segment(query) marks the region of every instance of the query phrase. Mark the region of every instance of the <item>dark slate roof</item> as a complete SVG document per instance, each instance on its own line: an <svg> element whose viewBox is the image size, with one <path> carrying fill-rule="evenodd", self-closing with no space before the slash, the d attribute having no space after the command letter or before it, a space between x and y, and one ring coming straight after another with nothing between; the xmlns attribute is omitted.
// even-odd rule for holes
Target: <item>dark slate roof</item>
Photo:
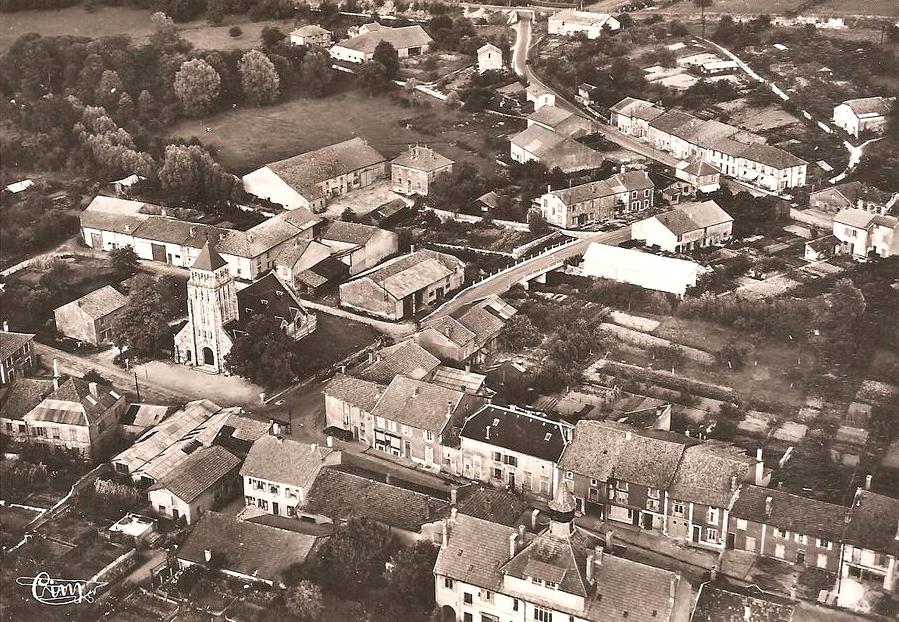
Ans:
<svg viewBox="0 0 899 622"><path fill-rule="evenodd" d="M449 421L450 417L457 409L465 396L463 392L422 381L396 375L372 411L373 416L380 417L418 429L440 433Z"/></svg>
<svg viewBox="0 0 899 622"><path fill-rule="evenodd" d="M746 146L740 153L740 157L781 170L807 164L805 161L792 154L774 146L763 144L752 144Z"/></svg>
<svg viewBox="0 0 899 622"><path fill-rule="evenodd" d="M240 459L222 446L212 446L195 450L189 457L150 488L152 489L166 489L186 503L190 503L235 470L240 463Z"/></svg>
<svg viewBox="0 0 899 622"><path fill-rule="evenodd" d="M4 361L28 343L34 339L35 335L31 334L5 331L0 331L0 362Z"/></svg>
<svg viewBox="0 0 899 622"><path fill-rule="evenodd" d="M514 528L459 513L455 520L448 521L448 545L440 550L434 569L435 574L448 577L491 590L496 591L502 587L503 577L500 568L509 558L509 536L518 531Z"/></svg>
<svg viewBox="0 0 899 622"><path fill-rule="evenodd" d="M340 242L358 245L366 245L370 239L381 230L374 226L358 223L354 223L342 221L331 221L324 229L321 235L321 239L326 240L332 240Z"/></svg>
<svg viewBox="0 0 899 622"><path fill-rule="evenodd" d="M589 601L589 619L598 621L631 622L656 622L670 620L673 612L672 589L679 581L679 576L672 572L604 553L601 564L597 565L594 574L596 585L596 591Z"/></svg>
<svg viewBox="0 0 899 622"><path fill-rule="evenodd" d="M766 593L754 586L745 588L725 585L702 584L690 622L745 622L748 610L751 622L791 622L796 603L784 597Z"/></svg>
<svg viewBox="0 0 899 622"><path fill-rule="evenodd" d="M335 450L329 448L267 435L261 437L253 444L240 471L241 476L252 477L297 487L306 488L316 477L324 464L325 458Z"/></svg>
<svg viewBox="0 0 899 622"><path fill-rule="evenodd" d="M674 234L680 236L700 228L685 212L675 209L656 215L655 218L665 226L670 231Z"/></svg>
<svg viewBox="0 0 899 622"><path fill-rule="evenodd" d="M462 428L461 437L486 443L502 448L554 462L558 461L570 437L572 427L564 422L551 419L543 413L503 407L491 404L487 404L468 418Z"/></svg>
<svg viewBox="0 0 899 622"><path fill-rule="evenodd" d="M728 507L740 484L752 474L755 461L738 448L726 443L715 441L709 441L685 449L668 493L672 499L703 504L715 507Z"/></svg>
<svg viewBox="0 0 899 622"><path fill-rule="evenodd" d="M845 543L892 555L899 555L899 499L879 494L866 490L859 490L856 495L844 536Z"/></svg>
<svg viewBox="0 0 899 622"><path fill-rule="evenodd" d="M237 297L240 325L244 326L254 314L264 314L281 319L289 323L296 321L301 322L310 314L289 288L285 286L274 272L270 272L237 292Z"/></svg>
<svg viewBox="0 0 899 622"><path fill-rule="evenodd" d="M847 507L800 496L783 491L751 485L742 486L730 512L733 517L768 525L796 533L839 541L842 535ZM771 497L770 512L766 512L766 500ZM896 525L895 520L893 524L894 532Z"/></svg>
<svg viewBox="0 0 899 622"><path fill-rule="evenodd" d="M477 518L504 525L513 526L517 525L519 520L529 507L528 503L521 497L509 491L483 486L476 484L472 484L459 489L457 507L459 513Z"/></svg>
<svg viewBox="0 0 899 622"><path fill-rule="evenodd" d="M411 147L392 161L392 165L396 165L409 168L416 170L429 172L438 170L452 165L453 161L428 147L415 145Z"/></svg>
<svg viewBox="0 0 899 622"><path fill-rule="evenodd" d="M20 377L14 379L3 398L0 407L0 417L8 419L21 419L34 408L46 397L53 392L53 380Z"/></svg>
<svg viewBox="0 0 899 622"><path fill-rule="evenodd" d="M24 417L28 420L71 425L88 425L92 424L112 407L122 397L107 385L97 385L97 395L91 394L90 383L81 379L70 378L64 382Z"/></svg>
<svg viewBox="0 0 899 622"><path fill-rule="evenodd" d="M63 306L76 306L82 310L88 317L95 319L100 319L124 307L127 301L126 297L111 286L107 285L91 292Z"/></svg>
<svg viewBox="0 0 899 622"><path fill-rule="evenodd" d="M350 404L357 407L366 412L371 412L385 389L382 385L362 379L337 373L323 390L324 395Z"/></svg>
<svg viewBox="0 0 899 622"><path fill-rule="evenodd" d="M420 47L430 44L434 41L420 25L416 25L395 28L381 27L340 42L339 46L368 54L372 54L381 41L387 41L397 50Z"/></svg>
<svg viewBox="0 0 899 622"><path fill-rule="evenodd" d="M200 518L177 553L178 558L205 565L205 550L210 550L213 556L225 560L225 569L277 583L283 579L282 574L291 564L303 564L315 544L317 537L250 522L238 520L213 511L207 511Z"/></svg>
<svg viewBox="0 0 899 622"><path fill-rule="evenodd" d="M203 246L200 253L192 266L192 269L210 271L214 271L228 264L211 245L208 240Z"/></svg>
<svg viewBox="0 0 899 622"><path fill-rule="evenodd" d="M537 536L502 568L504 573L525 580L536 578L558 584L558 590L586 598L592 590L586 579L586 561L588 552L602 542L579 529L575 530L569 537L558 537L551 534L549 530Z"/></svg>
<svg viewBox="0 0 899 622"><path fill-rule="evenodd" d="M688 125L697 120L692 115L676 110L672 110L666 112L649 122L649 126L670 134L675 133L678 129Z"/></svg>
<svg viewBox="0 0 899 622"><path fill-rule="evenodd" d="M381 384L388 384L397 376L401 375L417 380L423 379L434 371L440 364L440 360L413 340L408 340L382 349L376 355L380 358L359 373L363 379Z"/></svg>
<svg viewBox="0 0 899 622"><path fill-rule="evenodd" d="M339 467L324 468L309 491L303 512L322 515L335 520L363 516L370 518L388 526L417 532L423 524L439 520L445 515L449 505L446 501L415 490L370 478Z"/></svg>

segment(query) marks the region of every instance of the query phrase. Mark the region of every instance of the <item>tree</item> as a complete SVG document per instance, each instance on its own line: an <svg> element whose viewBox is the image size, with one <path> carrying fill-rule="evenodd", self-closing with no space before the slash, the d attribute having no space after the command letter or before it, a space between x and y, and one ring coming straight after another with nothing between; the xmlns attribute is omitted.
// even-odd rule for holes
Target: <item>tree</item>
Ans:
<svg viewBox="0 0 899 622"><path fill-rule="evenodd" d="M508 321L502 332L501 338L505 346L509 351L516 352L520 351L526 348L532 348L541 344L543 338L542 335L529 317L523 314L517 314Z"/></svg>
<svg viewBox="0 0 899 622"><path fill-rule="evenodd" d="M433 570L439 549L432 543L428 541L418 541L414 545L400 549L390 560L391 568L386 574L386 578L388 593L394 598L405 602L423 610L431 610L434 606L434 585Z"/></svg>
<svg viewBox="0 0 899 622"><path fill-rule="evenodd" d="M122 279L132 275L136 272L138 265L138 257L131 246L123 246L110 251L108 257L112 268L117 278Z"/></svg>
<svg viewBox="0 0 899 622"><path fill-rule="evenodd" d="M228 4L228 0L207 0L206 7L206 17L207 21L210 25L217 26L221 24L227 11Z"/></svg>
<svg viewBox="0 0 899 622"><path fill-rule="evenodd" d="M258 50L250 50L241 57L238 65L243 91L247 101L260 105L273 102L279 95L280 80L273 63L264 53Z"/></svg>
<svg viewBox="0 0 899 622"><path fill-rule="evenodd" d="M51 295L52 299L57 300L66 297L70 286L68 281L72 278L73 271L67 263L59 260L54 260L47 271L39 278L39 285Z"/></svg>
<svg viewBox="0 0 899 622"><path fill-rule="evenodd" d="M182 312L185 305L186 293L182 282L172 277L167 277L157 280L148 275L139 275L135 280L125 306L113 323L112 332L114 341L120 348L126 346L138 356L149 357L159 356L172 346L172 332L168 322Z"/></svg>
<svg viewBox="0 0 899 622"><path fill-rule="evenodd" d="M265 48L272 48L284 40L286 36L278 27L272 26L265 26L261 32L261 42Z"/></svg>
<svg viewBox="0 0 899 622"><path fill-rule="evenodd" d="M535 235L545 235L551 230L541 211L535 209L530 211L528 219L528 223L530 232Z"/></svg>
<svg viewBox="0 0 899 622"><path fill-rule="evenodd" d="M369 61L364 63L357 73L356 80L360 87L371 95L384 90L390 85L390 80L388 76L387 69L380 63L376 61Z"/></svg>
<svg viewBox="0 0 899 622"><path fill-rule="evenodd" d="M747 346L741 343L735 342L729 342L722 347L715 355L717 362L723 366L727 366L730 369L737 371L741 370L745 365L749 350Z"/></svg>
<svg viewBox="0 0 899 622"><path fill-rule="evenodd" d="M381 583L385 563L396 550L396 543L386 529L371 519L367 518L352 518L344 525L339 527L335 534L323 545L315 562L315 572L329 589L352 596Z"/></svg>
<svg viewBox="0 0 899 622"><path fill-rule="evenodd" d="M321 590L317 584L307 580L302 580L295 586L289 588L286 593L285 602L287 609L295 618L299 622L316 622L324 611L324 607Z"/></svg>
<svg viewBox="0 0 899 622"><path fill-rule="evenodd" d="M174 90L184 109L189 115L196 116L209 112L213 106L219 95L221 79L217 71L203 59L193 59L184 62L176 74L173 84Z"/></svg>
<svg viewBox="0 0 899 622"><path fill-rule="evenodd" d="M162 12L157 12L152 14L150 19L153 30L149 37L151 46L161 52L170 52L177 49L183 49L189 46L186 43L180 36L177 27L174 22L169 16Z"/></svg>
<svg viewBox="0 0 899 622"><path fill-rule="evenodd" d="M97 102L110 108L117 103L123 91L123 83L117 72L113 70L105 70L102 74L96 90L96 98Z"/></svg>
<svg viewBox="0 0 899 622"><path fill-rule="evenodd" d="M198 145L170 145L165 148L163 163L158 173L158 177L161 189L169 195L170 199L176 202L201 201L212 203L231 200L240 187L240 181L217 164L205 149Z"/></svg>
<svg viewBox="0 0 899 622"><path fill-rule="evenodd" d="M326 49L319 46L315 46L308 50L303 59L300 71L300 83L308 94L314 97L321 97L329 92L333 79L332 61Z"/></svg>
<svg viewBox="0 0 899 622"><path fill-rule="evenodd" d="M294 377L293 369L298 363L298 358L293 351L294 341L282 328L278 319L267 314L257 314L248 321L242 333L235 339L230 352L225 356L225 363L232 372L265 387L281 387L292 381Z"/></svg>
<svg viewBox="0 0 899 622"><path fill-rule="evenodd" d="M372 60L379 63L384 66L388 80L393 80L397 77L400 67L398 53L392 44L386 40L382 40L377 45L372 56Z"/></svg>
<svg viewBox="0 0 899 622"><path fill-rule="evenodd" d="M705 24L706 26L705 17L705 9L713 4L713 0L693 0L693 4L701 9L702 38L705 38Z"/></svg>

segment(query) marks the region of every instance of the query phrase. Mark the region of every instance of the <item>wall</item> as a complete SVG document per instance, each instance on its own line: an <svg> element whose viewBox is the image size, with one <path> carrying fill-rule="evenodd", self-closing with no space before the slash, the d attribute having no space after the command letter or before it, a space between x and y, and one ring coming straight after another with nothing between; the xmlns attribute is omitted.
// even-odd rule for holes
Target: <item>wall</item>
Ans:
<svg viewBox="0 0 899 622"><path fill-rule="evenodd" d="M401 300L397 300L388 294L369 279L365 277L339 285L339 291L340 305L366 313L377 317L389 320L400 320L403 316L403 304Z"/></svg>
<svg viewBox="0 0 899 622"><path fill-rule="evenodd" d="M506 488L509 484L509 473L515 473L515 490L544 498L552 498L554 491L554 465L551 461L497 447L485 442L462 437L461 444L463 467L463 475L468 478L482 481L496 487ZM495 463L493 452L499 452L505 456L514 456L517 460L517 466L513 467L503 463ZM501 479L494 478L494 468L501 469Z"/></svg>
<svg viewBox="0 0 899 622"><path fill-rule="evenodd" d="M93 319L82 310L76 300L54 310L54 315L57 332L61 335L96 345L99 343L96 327Z"/></svg>

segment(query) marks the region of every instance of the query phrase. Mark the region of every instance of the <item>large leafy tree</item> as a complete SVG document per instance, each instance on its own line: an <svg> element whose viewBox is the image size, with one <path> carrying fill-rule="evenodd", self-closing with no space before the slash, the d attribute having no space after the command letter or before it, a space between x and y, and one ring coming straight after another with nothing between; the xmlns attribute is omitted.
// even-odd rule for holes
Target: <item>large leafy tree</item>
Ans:
<svg viewBox="0 0 899 622"><path fill-rule="evenodd" d="M116 276L121 279L128 277L136 272L138 265L138 257L131 246L123 246L125 247L116 248L110 251L108 256L110 264Z"/></svg>
<svg viewBox="0 0 899 622"><path fill-rule="evenodd" d="M396 78L400 68L398 53L392 44L385 40L378 43L373 53L372 61L378 62L384 66L388 79L392 80Z"/></svg>
<svg viewBox="0 0 899 622"><path fill-rule="evenodd" d="M321 590L318 585L308 580L304 580L287 590L285 598L286 608L298 622L315 622L319 620L324 608Z"/></svg>
<svg viewBox="0 0 899 622"><path fill-rule="evenodd" d="M385 575L388 591L393 597L402 601L411 606L425 610L433 608L434 604L434 589L433 570L439 549L429 541L419 541L413 545L399 550L391 559L391 569Z"/></svg>
<svg viewBox="0 0 899 622"><path fill-rule="evenodd" d="M262 52L258 50L250 50L243 55L239 62L239 71L241 78L241 82L245 97L249 102L261 105L271 103L279 96L280 88L280 81L274 65L270 59Z"/></svg>
<svg viewBox="0 0 899 622"><path fill-rule="evenodd" d="M385 564L396 550L396 543L387 530L369 518L354 518L341 527L321 548L315 563L316 574L330 590L350 595L359 594L381 583Z"/></svg>
<svg viewBox="0 0 899 622"><path fill-rule="evenodd" d="M332 61L327 51L323 48L316 46L308 50L303 59L300 72L301 83L308 94L317 97L327 94L333 80Z"/></svg>
<svg viewBox="0 0 899 622"><path fill-rule="evenodd" d="M236 338L229 353L225 358L226 364L232 372L264 387L279 387L287 384L294 378L293 369L298 361L293 351L294 341L281 327L278 319L266 314L257 314L248 321L243 332Z"/></svg>
<svg viewBox="0 0 899 622"><path fill-rule="evenodd" d="M129 350L141 357L151 357L160 356L164 349L171 347L172 333L169 322L182 312L185 302L184 286L182 282L172 277L164 277L158 280L148 275L139 275L132 286L126 305L113 324L112 329L114 340L119 347L127 346Z"/></svg>
<svg viewBox="0 0 899 622"><path fill-rule="evenodd" d="M159 184L163 192L167 193L169 202L203 201L213 203L232 199L239 188L239 180L216 163L205 149L198 145L170 145L165 148L163 163L158 173Z"/></svg>
<svg viewBox="0 0 899 622"><path fill-rule="evenodd" d="M372 60L363 64L356 74L356 79L359 86L370 94L371 96L388 88L391 83L387 70L384 65L379 62Z"/></svg>
<svg viewBox="0 0 899 622"><path fill-rule="evenodd" d="M212 66L202 59L194 59L183 62L175 77L173 87L176 95L181 102L184 109L188 114L196 116L210 111L218 97L221 81L219 74Z"/></svg>

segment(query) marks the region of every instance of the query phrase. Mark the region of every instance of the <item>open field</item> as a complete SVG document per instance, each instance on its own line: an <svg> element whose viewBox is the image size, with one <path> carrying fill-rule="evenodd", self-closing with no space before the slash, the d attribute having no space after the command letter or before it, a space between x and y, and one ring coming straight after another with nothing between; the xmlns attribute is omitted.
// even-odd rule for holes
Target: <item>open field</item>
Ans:
<svg viewBox="0 0 899 622"><path fill-rule="evenodd" d="M130 35L135 41L143 42L151 31L150 11L131 7L100 7L90 13L81 5L59 10L23 11L3 14L3 27L0 31L0 53L8 49L17 38L23 34L35 32L45 36L64 35L84 36L96 38L113 35L124 34ZM246 49L258 46L262 29L267 26L277 26L287 33L294 28L294 20L269 20L253 22L243 15L228 15L220 26L210 26L202 19L177 25L183 36L197 48L214 49ZM234 38L228 34L229 27L238 23L244 32L240 37Z"/></svg>
<svg viewBox="0 0 899 622"><path fill-rule="evenodd" d="M237 108L200 120L185 120L175 125L169 132L170 136L189 137L194 136L217 151L221 162L236 173L245 173L267 163L359 136L364 138L387 158L393 158L411 144L428 144L450 159L474 161L480 167L495 167L494 163L481 156L462 149L456 143L461 140L483 151L484 124L475 122L472 116L447 107L433 98L422 95L415 95L431 107L406 108L386 97L371 97L357 90L348 90L322 99L297 98L264 108ZM511 131L506 120L490 118L489 122L497 133Z"/></svg>
<svg viewBox="0 0 899 622"><path fill-rule="evenodd" d="M298 372L298 376L305 377L336 363L351 354L371 344L379 334L375 329L365 324L327 314L318 311L316 331L299 342L297 349L302 359L302 369Z"/></svg>
<svg viewBox="0 0 899 622"><path fill-rule="evenodd" d="M899 7L894 0L827 0L820 5L804 10L802 14L882 16L892 17L899 16ZM773 15L795 10L804 4L805 0L716 0L713 6L706 11L707 15L722 14L756 15L766 13ZM699 16L700 11L691 0L683 0L671 6L653 12Z"/></svg>

